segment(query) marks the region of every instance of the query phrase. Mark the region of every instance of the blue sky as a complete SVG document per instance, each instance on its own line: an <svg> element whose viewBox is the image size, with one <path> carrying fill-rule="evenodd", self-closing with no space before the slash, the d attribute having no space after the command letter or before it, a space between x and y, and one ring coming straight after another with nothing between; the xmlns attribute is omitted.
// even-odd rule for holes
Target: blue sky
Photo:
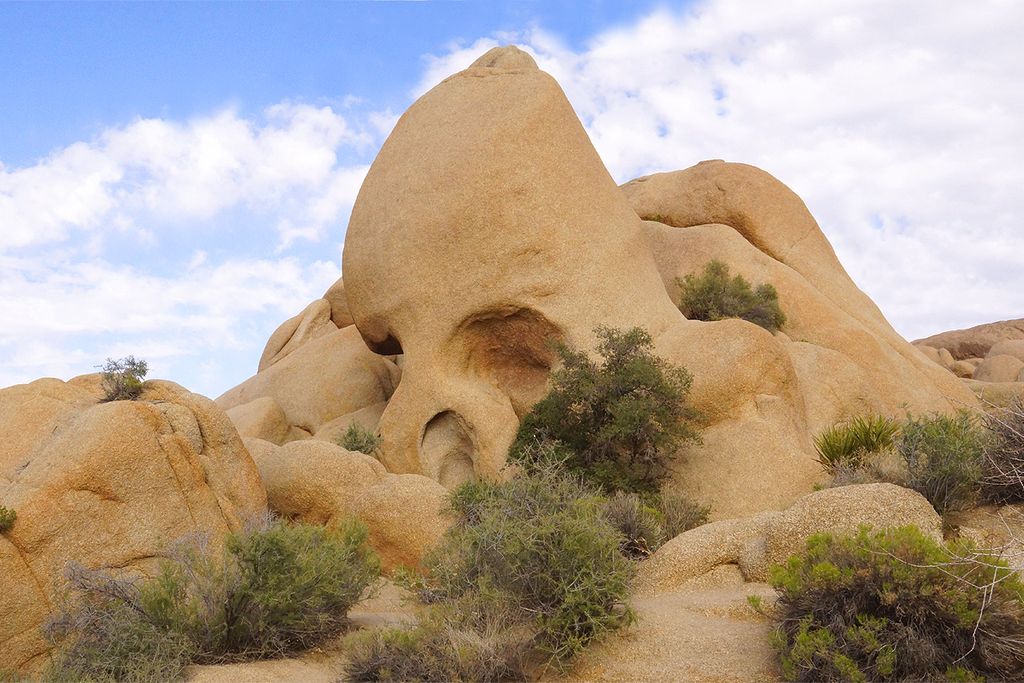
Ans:
<svg viewBox="0 0 1024 683"><path fill-rule="evenodd" d="M540 25L555 32L570 46L581 46L594 33L645 14L655 3L642 0L577 2L525 0L517 2L402 2L247 3L241 2L112 3L0 3L0 97L5 104L0 110L0 158L8 165L23 166L57 147L90 137L111 124L141 117L189 118L234 102L244 114L286 99L323 103L340 103L346 95L356 95L374 107L401 110L410 104L409 91L422 75L422 55L439 51L451 43Z"/></svg>
<svg viewBox="0 0 1024 683"><path fill-rule="evenodd" d="M798 0L782 5L741 0L701 0L693 2L339 3L0 3L0 387L44 376L68 377L90 371L106 357L132 353L150 359L153 372L213 397L252 374L268 335L338 278L345 223L364 173L397 117L417 95L497 43L518 43L559 80L616 180L689 166L707 157L746 161L772 172L804 197L851 274L902 333L910 338L999 318L1024 317L1024 197L1024 88L1024 10L1015 2L985 0L936 12L928 1Z"/></svg>

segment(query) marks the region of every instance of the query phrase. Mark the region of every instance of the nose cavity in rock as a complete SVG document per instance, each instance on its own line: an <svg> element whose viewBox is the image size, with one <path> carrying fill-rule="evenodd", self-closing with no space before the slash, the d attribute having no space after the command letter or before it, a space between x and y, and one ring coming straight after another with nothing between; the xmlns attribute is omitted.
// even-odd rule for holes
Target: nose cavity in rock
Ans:
<svg viewBox="0 0 1024 683"><path fill-rule="evenodd" d="M508 397L517 416L521 419L546 392L548 376L556 360L555 343L563 339L560 330L540 313L532 309L514 306L501 306L472 316L463 323L458 337L462 342L465 361L469 374L482 378L497 388Z"/></svg>
<svg viewBox="0 0 1024 683"><path fill-rule="evenodd" d="M434 416L425 427L420 447L421 457L427 473L449 489L476 478L473 461L475 451L471 430L463 418L453 411L444 411Z"/></svg>

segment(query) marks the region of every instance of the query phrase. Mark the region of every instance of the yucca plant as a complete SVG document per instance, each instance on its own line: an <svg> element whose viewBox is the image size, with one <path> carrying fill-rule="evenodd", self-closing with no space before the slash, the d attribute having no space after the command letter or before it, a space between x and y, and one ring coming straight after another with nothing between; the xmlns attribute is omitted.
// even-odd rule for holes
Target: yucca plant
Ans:
<svg viewBox="0 0 1024 683"><path fill-rule="evenodd" d="M829 474L835 474L842 469L857 469L863 466L870 456L893 447L893 442L899 431L899 424L890 418L879 415L857 416L846 422L840 423L827 429L814 440L819 461Z"/></svg>

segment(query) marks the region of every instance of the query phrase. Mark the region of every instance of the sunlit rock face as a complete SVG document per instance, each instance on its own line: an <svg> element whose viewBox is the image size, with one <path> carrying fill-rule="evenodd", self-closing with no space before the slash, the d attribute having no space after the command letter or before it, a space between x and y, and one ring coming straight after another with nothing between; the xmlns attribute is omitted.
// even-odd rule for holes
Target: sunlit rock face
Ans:
<svg viewBox="0 0 1024 683"><path fill-rule="evenodd" d="M545 394L553 364L552 339L592 351L597 327L644 327L654 337L657 353L695 375L690 400L703 415L702 442L678 454L674 482L712 507L716 519L783 507L812 488L821 475L813 453L813 437L832 422L857 414L947 411L976 401L957 379L904 341L848 276L802 200L771 175L747 165L713 161L616 186L559 86L524 51L496 48L424 95L402 116L367 174L348 226L343 261L344 281L330 307L345 309L344 340L326 326L326 304L312 305L274 344L289 353L256 376L273 371L267 382L247 382L247 402L269 394L282 408L260 404L244 411L247 431L280 435L279 441L338 434L340 427L356 421L382 434L381 460L390 472L424 474L447 486L500 473L521 417ZM770 282L777 288L788 323L775 335L743 320L689 321L678 311L676 279L701 270L713 258L754 282ZM297 391L289 379L315 367L315 393ZM328 367L331 354L359 360L340 376ZM379 369L356 347L364 343L385 364ZM267 415L276 422L263 430L252 415ZM365 391L369 377L380 377L379 390Z"/></svg>

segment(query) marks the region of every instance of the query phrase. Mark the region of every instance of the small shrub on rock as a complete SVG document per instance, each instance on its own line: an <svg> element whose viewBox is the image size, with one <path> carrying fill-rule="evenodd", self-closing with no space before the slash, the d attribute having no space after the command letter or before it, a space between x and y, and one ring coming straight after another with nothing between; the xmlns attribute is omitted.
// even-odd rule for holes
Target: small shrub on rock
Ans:
<svg viewBox="0 0 1024 683"><path fill-rule="evenodd" d="M338 445L350 451L359 452L375 457L379 450L382 439L371 431L366 429L357 423L352 423L338 441Z"/></svg>
<svg viewBox="0 0 1024 683"><path fill-rule="evenodd" d="M148 372L148 366L147 362L130 355L124 358L116 360L108 358L101 368L101 375L102 385L105 392L104 401L129 400L137 400L142 393L145 377Z"/></svg>
<svg viewBox="0 0 1024 683"><path fill-rule="evenodd" d="M810 537L805 551L772 570L771 583L780 593L774 611L779 624L772 641L780 655L784 679L796 681L892 681L915 680L1018 680L1024 665L1024 586L1004 561L978 553L967 544L945 548L911 527L873 533L864 528L856 537L837 538L826 534Z"/></svg>
<svg viewBox="0 0 1024 683"><path fill-rule="evenodd" d="M0 504L0 533L4 533L8 531L12 528L17 516L15 511Z"/></svg>
<svg viewBox="0 0 1024 683"><path fill-rule="evenodd" d="M599 328L601 363L593 362L585 353L562 346L556 347L563 366L551 375L552 389L524 419L509 455L511 461L526 464L541 458L560 462L569 471L581 475L608 493L619 491L653 494L666 475L670 461L684 443L698 440L693 425L695 414L685 401L693 379L684 368L671 365L653 354L653 339L641 327L623 331Z"/></svg>
<svg viewBox="0 0 1024 683"><path fill-rule="evenodd" d="M223 553L212 553L201 544L189 546L167 561L154 579L138 582L72 566L68 576L73 592L72 602L48 625L47 632L59 648L52 674L58 680L164 680L179 677L184 666L190 663L217 663L270 657L312 646L340 632L346 624L346 614L380 572L376 557L365 547L366 528L357 523L331 528L277 521L257 530L228 535Z"/></svg>
<svg viewBox="0 0 1024 683"><path fill-rule="evenodd" d="M985 418L985 423L991 434L991 439L986 445L982 467L981 484L983 496L991 502L1002 504L1016 503L1024 501L1024 399L1017 397L1008 407L990 412Z"/></svg>
<svg viewBox="0 0 1024 683"><path fill-rule="evenodd" d="M731 318L740 318L761 326L771 332L779 330L785 323L785 316L779 305L777 292L773 285L766 283L754 287L741 275L730 277L729 267L721 261L713 260L705 266L701 275L689 275L676 281L681 291L679 309L688 319L695 320L713 321Z"/></svg>
<svg viewBox="0 0 1024 683"><path fill-rule="evenodd" d="M902 426L900 435L896 440L896 449L906 463L909 474L906 485L922 494L940 514L967 509L977 501L980 490L980 482L985 455L987 435L974 415L965 410L955 415L933 415L918 417L909 416Z"/></svg>

